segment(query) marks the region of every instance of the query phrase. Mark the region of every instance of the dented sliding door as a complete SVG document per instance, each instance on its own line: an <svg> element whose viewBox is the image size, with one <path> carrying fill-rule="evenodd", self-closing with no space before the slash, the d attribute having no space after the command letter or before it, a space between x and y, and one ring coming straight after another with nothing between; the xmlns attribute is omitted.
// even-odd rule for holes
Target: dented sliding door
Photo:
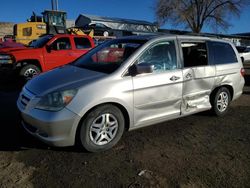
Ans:
<svg viewBox="0 0 250 188"><path fill-rule="evenodd" d="M186 115L212 108L211 107L210 101L209 97L212 89L213 89L215 80L215 74L216 74L214 65L209 65L208 60L208 55L206 43L207 42L201 41L196 42L190 41L186 42L181 42L182 51L183 55L183 95L181 109L181 114Z"/></svg>

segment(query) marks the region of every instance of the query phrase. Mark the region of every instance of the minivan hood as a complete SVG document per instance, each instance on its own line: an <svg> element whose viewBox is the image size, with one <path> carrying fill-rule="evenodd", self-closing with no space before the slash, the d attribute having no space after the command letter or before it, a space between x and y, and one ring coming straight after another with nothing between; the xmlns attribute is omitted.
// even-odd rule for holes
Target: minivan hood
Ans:
<svg viewBox="0 0 250 188"><path fill-rule="evenodd" d="M63 89L68 87L72 88L76 88L83 85L87 84L100 78L105 76L106 74L89 70L70 65L65 65L67 66L60 67L45 73L43 73L29 81L28 82L25 86L25 88L36 95L41 96L42 96L47 93L49 93L53 91Z"/></svg>

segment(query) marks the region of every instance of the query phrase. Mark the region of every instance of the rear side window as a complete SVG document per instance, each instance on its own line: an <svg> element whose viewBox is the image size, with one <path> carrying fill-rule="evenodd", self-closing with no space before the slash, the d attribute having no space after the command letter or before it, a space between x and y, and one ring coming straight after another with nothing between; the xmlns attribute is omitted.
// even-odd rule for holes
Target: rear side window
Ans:
<svg viewBox="0 0 250 188"><path fill-rule="evenodd" d="M192 67L201 66L205 66L208 64L207 51L206 43L204 42L182 42L181 45L183 54L184 62L184 67Z"/></svg>
<svg viewBox="0 0 250 188"><path fill-rule="evenodd" d="M75 37L74 40L75 44L77 49L80 49L91 48L91 44L89 40L87 38L79 37Z"/></svg>
<svg viewBox="0 0 250 188"><path fill-rule="evenodd" d="M208 42L209 54L210 64L224 64L237 63L237 58L235 53L231 45L227 43L219 42Z"/></svg>

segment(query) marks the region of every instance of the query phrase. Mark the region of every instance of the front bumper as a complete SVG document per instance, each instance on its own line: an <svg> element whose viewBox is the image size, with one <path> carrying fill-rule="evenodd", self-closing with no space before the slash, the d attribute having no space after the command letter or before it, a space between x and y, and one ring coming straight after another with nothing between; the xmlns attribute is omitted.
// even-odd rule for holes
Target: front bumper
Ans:
<svg viewBox="0 0 250 188"><path fill-rule="evenodd" d="M75 144L75 138L77 127L79 123L81 118L76 114L66 108L62 109L61 111L55 112L44 111L38 109L32 108L32 99L30 100L29 104L25 107L23 103L21 99L22 92L17 102L18 109L21 111L22 124L25 130L42 141L50 145L55 146L71 146Z"/></svg>
<svg viewBox="0 0 250 188"><path fill-rule="evenodd" d="M15 70L16 68L17 67L13 64L1 64L0 62L0 69L3 70Z"/></svg>

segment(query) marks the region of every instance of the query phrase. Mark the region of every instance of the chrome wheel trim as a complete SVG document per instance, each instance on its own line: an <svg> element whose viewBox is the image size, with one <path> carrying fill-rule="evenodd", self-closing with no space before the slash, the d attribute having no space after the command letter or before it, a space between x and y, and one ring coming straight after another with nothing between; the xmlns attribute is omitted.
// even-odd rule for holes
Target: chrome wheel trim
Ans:
<svg viewBox="0 0 250 188"><path fill-rule="evenodd" d="M227 108L229 103L229 97L227 92L221 92L219 95L218 99L217 97L217 108L220 112L224 112Z"/></svg>
<svg viewBox="0 0 250 188"><path fill-rule="evenodd" d="M116 117L111 114L107 113L106 113L97 117L93 122L90 127L89 135L92 142L97 145L101 146L107 144L112 141L115 137L117 133L118 129L118 122L116 118Z"/></svg>
<svg viewBox="0 0 250 188"><path fill-rule="evenodd" d="M27 79L30 79L34 76L38 74L38 72L34 69L32 68L27 69L24 73L24 77Z"/></svg>

